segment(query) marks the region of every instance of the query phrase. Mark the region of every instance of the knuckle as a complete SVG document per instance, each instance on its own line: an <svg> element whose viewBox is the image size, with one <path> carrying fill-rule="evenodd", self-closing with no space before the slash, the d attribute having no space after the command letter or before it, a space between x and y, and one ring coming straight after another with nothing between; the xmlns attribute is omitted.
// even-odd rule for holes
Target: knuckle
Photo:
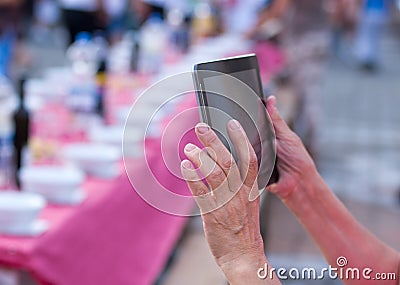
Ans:
<svg viewBox="0 0 400 285"><path fill-rule="evenodd" d="M217 168L215 169L210 173L209 178L210 180L215 181L222 181L224 179L223 176L223 171L221 169Z"/></svg>
<svg viewBox="0 0 400 285"><path fill-rule="evenodd" d="M198 161L199 157L198 150L196 149L190 152L185 152L186 157L193 162Z"/></svg>
<svg viewBox="0 0 400 285"><path fill-rule="evenodd" d="M189 172L186 172L184 176L185 176L185 180L192 182L196 182L200 180L200 179L197 174L191 171L187 171Z"/></svg>
<svg viewBox="0 0 400 285"><path fill-rule="evenodd" d="M198 195L195 195L202 198L206 198L206 197L209 192L207 190L200 187L199 188L198 190L197 188L197 192L196 194Z"/></svg>
<svg viewBox="0 0 400 285"><path fill-rule="evenodd" d="M205 160L203 151L199 149L196 149L192 154L192 158L194 162L200 165L204 163Z"/></svg>
<svg viewBox="0 0 400 285"><path fill-rule="evenodd" d="M258 167L258 160L256 155L254 154L256 153L252 153L251 155L250 153L249 162L249 168L252 169L257 169Z"/></svg>
<svg viewBox="0 0 400 285"><path fill-rule="evenodd" d="M218 139L216 135L213 133L209 134L206 138L205 137L207 144L212 145L216 143L217 143Z"/></svg>
<svg viewBox="0 0 400 285"><path fill-rule="evenodd" d="M251 154L250 152L249 163L250 165L255 166L253 165L258 165L258 160L256 155L253 151Z"/></svg>
<svg viewBox="0 0 400 285"><path fill-rule="evenodd" d="M221 166L225 169L230 169L233 165L233 159L231 158L224 158L226 159L222 159L221 164Z"/></svg>

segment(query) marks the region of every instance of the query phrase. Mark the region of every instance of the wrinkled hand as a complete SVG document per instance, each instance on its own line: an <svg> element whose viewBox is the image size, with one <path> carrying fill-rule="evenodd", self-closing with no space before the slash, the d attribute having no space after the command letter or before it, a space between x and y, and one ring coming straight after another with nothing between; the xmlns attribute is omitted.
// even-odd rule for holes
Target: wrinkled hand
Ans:
<svg viewBox="0 0 400 285"><path fill-rule="evenodd" d="M233 120L228 123L227 130L238 156L238 164L236 164L232 156L213 131L206 124L197 124L196 133L200 141L206 147L207 152L192 144L188 144L185 148L185 153L189 160L184 160L181 165L182 174L195 198L202 213L205 233L210 249L218 264L227 275L235 267L243 265L243 261L254 270L255 278L257 268L265 262L262 239L260 234L259 217L259 198L250 201L249 196L252 191L258 193L257 184L258 163L256 155L243 129L237 121ZM207 187L200 178L195 167L202 173L211 191Z"/></svg>
<svg viewBox="0 0 400 285"><path fill-rule="evenodd" d="M239 272L239 276L245 276L244 272L251 273L245 277L253 278L252 272L267 261L264 254L263 243L260 233L259 216L259 199L257 186L258 164L256 155L243 129L237 121L232 120L228 123L227 131L238 155L238 163L236 164L232 156L212 130L206 124L197 124L196 129L196 134L206 150L201 149L195 145L189 144L185 147L185 153L189 160L182 161L181 168L182 174L185 179L201 210L206 237L211 251L217 262L229 280L240 280L235 276L229 278L231 273ZM317 173L314 163L297 135L291 131L279 114L275 104L275 97L269 97L266 103L267 109L275 129L279 176L279 182L268 186L267 190L275 194L284 201L297 190L301 190L300 186L312 179ZM204 176L209 187L207 187L200 177L199 172ZM276 279L270 284L280 284Z"/></svg>
<svg viewBox="0 0 400 285"><path fill-rule="evenodd" d="M277 195L280 199L284 201L290 197L294 191L301 191L301 187L318 175L315 165L300 139L288 126L279 114L276 105L276 98L272 96L266 100L267 109L275 130L276 138L276 149L278 162L277 165L280 177L278 182L267 187L267 190Z"/></svg>

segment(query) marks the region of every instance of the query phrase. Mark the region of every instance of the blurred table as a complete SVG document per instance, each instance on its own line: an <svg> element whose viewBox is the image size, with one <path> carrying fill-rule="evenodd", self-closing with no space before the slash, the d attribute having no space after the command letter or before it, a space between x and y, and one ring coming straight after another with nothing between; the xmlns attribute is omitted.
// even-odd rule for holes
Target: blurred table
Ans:
<svg viewBox="0 0 400 285"><path fill-rule="evenodd" d="M90 177L85 181L83 188L88 197L80 206L72 207L48 205L41 214L41 218L47 221L51 227L47 232L37 238L24 238L0 236L0 267L26 271L40 284L74 285L103 284L127 284L144 285L153 284L163 269L181 234L186 218L163 213L144 202L134 190L126 174L124 172L116 179L108 180ZM146 160L140 159L131 161L130 171L134 171L134 176L146 178L145 172L148 167L156 166L158 179L162 178L163 186L189 195L185 182L171 173L163 163L160 139L149 139L146 143ZM175 205L182 212L189 212L194 205L189 202ZM177 146L171 141L167 148L176 154ZM162 192L161 185L154 182L146 181L152 189L159 187ZM193 127L199 118L184 122ZM194 98L184 106L196 106ZM192 140L194 134L185 136L184 140Z"/></svg>

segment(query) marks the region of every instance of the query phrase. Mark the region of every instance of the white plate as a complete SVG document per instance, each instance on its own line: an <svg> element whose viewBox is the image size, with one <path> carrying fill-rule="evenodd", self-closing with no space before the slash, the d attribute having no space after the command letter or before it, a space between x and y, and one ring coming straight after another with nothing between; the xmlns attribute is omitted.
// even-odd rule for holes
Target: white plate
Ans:
<svg viewBox="0 0 400 285"><path fill-rule="evenodd" d="M0 229L0 234L14 236L22 236L31 237L38 236L45 232L49 227L48 223L46 221L42 220L39 219L27 225L15 227L11 227L2 229Z"/></svg>

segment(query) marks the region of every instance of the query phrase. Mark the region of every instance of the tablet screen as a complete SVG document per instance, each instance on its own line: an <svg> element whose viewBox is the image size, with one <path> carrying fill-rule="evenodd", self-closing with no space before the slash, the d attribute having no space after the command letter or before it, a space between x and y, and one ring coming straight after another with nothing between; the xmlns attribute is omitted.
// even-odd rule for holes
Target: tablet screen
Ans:
<svg viewBox="0 0 400 285"><path fill-rule="evenodd" d="M275 154L274 141L274 134L261 98L262 94L261 85L259 81L258 73L256 69L249 69L227 74L219 73L212 76L203 77L203 84L202 89L206 98L207 117L208 123L216 132L222 141L232 153L236 159L237 157L231 144L226 130L226 126L229 120L233 118L239 121L243 127L253 147L258 158L259 170L259 177L258 179L259 189L263 189L267 184L274 165L273 163Z"/></svg>

